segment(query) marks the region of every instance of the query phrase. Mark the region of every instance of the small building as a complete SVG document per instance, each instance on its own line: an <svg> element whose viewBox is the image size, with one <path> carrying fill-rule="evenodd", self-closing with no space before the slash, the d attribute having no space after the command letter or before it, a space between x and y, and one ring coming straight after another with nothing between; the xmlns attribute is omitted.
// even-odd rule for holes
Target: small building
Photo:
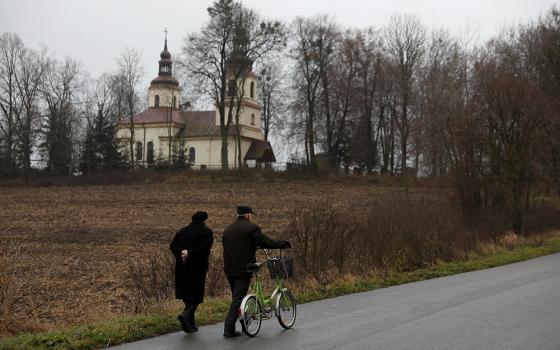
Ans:
<svg viewBox="0 0 560 350"><path fill-rule="evenodd" d="M181 88L178 82L173 76L171 55L168 50L166 37L163 51L160 55L158 76L151 81L149 89L149 107L133 117L134 133L134 158L137 165L146 166L160 162L173 162L181 153L191 168L221 168L221 141L219 109L207 111L193 111L182 108ZM244 164L238 164L237 156L238 152L235 124L229 127L228 138L228 163L230 168L237 168L241 166L255 166L276 161L271 145L265 140L261 125L261 106L257 99L256 92L257 77L251 69L245 76L244 94L240 116L240 151ZM123 119L117 126L117 137L123 150L130 150L130 122Z"/></svg>

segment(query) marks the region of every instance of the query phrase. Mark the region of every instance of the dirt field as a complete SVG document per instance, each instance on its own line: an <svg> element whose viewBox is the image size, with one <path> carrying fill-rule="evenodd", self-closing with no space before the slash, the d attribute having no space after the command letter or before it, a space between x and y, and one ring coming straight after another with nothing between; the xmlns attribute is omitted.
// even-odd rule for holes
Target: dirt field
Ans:
<svg viewBox="0 0 560 350"><path fill-rule="evenodd" d="M207 210L211 216L207 223L217 235L218 242L222 231L233 218L236 203L249 203L258 213L257 222L268 235L279 236L285 228L287 214L294 205L312 206L318 201L330 200L336 203L355 207L377 196L380 192L401 191L395 187L378 187L363 181L349 180L345 182L319 181L298 181L249 184L238 183L163 184L119 186L19 188L0 188L0 249L6 249L11 242L23 246L24 277L37 287L35 316L45 324L55 327L107 318L129 310L129 281L127 275L127 264L155 250L167 251L170 240L179 228L189 223L191 214L197 210Z"/></svg>

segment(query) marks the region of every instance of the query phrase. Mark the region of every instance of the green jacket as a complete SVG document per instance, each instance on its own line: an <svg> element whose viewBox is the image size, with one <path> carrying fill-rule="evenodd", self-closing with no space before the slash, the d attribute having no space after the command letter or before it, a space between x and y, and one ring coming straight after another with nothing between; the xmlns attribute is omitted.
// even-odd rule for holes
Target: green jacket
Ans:
<svg viewBox="0 0 560 350"><path fill-rule="evenodd" d="M255 255L257 247L262 248L274 249L283 247L283 241L273 240L262 233L260 227L252 223L244 217L241 216L224 231L222 240L223 248L224 271L228 277L249 277L252 275L246 272L246 265L250 263L256 263Z"/></svg>

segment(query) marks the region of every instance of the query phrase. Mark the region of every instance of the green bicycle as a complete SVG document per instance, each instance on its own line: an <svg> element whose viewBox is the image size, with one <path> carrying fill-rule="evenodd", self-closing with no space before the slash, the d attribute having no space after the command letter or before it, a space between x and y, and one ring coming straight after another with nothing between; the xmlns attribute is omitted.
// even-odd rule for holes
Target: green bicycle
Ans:
<svg viewBox="0 0 560 350"><path fill-rule="evenodd" d="M283 328L288 329L292 328L295 323L297 312L295 299L288 289L282 286L282 279L292 277L293 270L291 264L288 269L281 249L280 252L280 258L271 257L266 249L263 249L266 255L269 265L271 276L275 278L276 284L274 291L268 299L265 296L259 274L262 263L247 264L247 272L255 272L255 282L252 290L250 294L246 295L241 304L239 311L239 317L243 332L250 337L256 336L260 330L263 319L269 319L273 317L273 313L277 318L279 323Z"/></svg>

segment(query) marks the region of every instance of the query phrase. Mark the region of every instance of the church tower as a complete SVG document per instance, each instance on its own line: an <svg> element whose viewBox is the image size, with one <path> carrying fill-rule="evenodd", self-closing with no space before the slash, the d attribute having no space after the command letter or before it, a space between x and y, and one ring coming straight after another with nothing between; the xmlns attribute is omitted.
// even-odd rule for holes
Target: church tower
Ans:
<svg viewBox="0 0 560 350"><path fill-rule="evenodd" d="M249 131L261 132L261 106L257 98L257 75L252 71L253 65L253 61L247 56L249 41L247 31L243 24L243 19L240 17L235 36L233 40L233 47L231 55L227 63L227 72L226 79L227 83L226 116L227 117L230 103L232 98L235 99L242 95L240 117L239 124ZM219 125L219 114L217 111L216 121L216 125ZM235 76L239 77L236 82ZM231 123L235 123L234 119Z"/></svg>
<svg viewBox="0 0 560 350"><path fill-rule="evenodd" d="M180 94L181 92L178 81L172 76L172 67L173 63L171 59L171 55L167 46L167 28L165 31L165 39L164 48L160 55L158 75L156 78L151 81L149 89L149 107L159 108L160 107L171 107L174 109L179 109L181 104Z"/></svg>

